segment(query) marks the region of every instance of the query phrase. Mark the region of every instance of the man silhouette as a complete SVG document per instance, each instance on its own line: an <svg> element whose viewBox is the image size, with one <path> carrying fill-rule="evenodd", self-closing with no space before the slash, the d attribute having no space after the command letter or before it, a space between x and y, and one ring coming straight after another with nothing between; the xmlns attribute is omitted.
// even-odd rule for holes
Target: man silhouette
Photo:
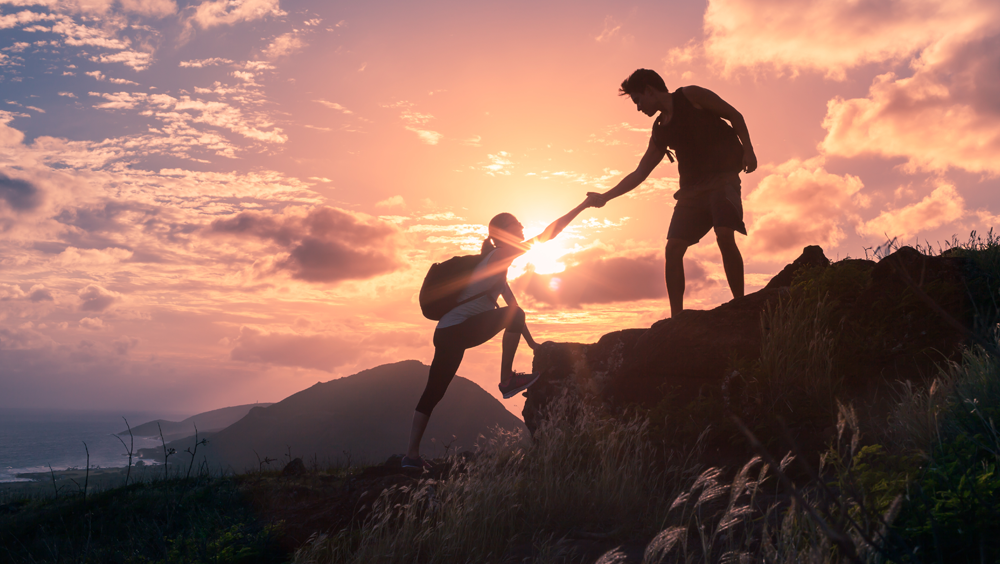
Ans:
<svg viewBox="0 0 1000 564"><path fill-rule="evenodd" d="M696 86L685 86L671 93L660 76L654 70L638 69L622 82L619 95L629 95L639 111L651 117L658 112L647 149L636 169L605 193L588 192L590 206L601 207L610 200L630 191L643 182L666 155L673 162L676 153L680 188L675 194L676 203L668 230L665 258L665 277L672 317L683 310L684 278L683 257L688 247L698 242L709 230L714 229L728 282L734 298L744 296L743 260L735 240L735 231L746 235L741 199L739 171L752 172L757 168L757 162L743 115L710 90Z"/></svg>

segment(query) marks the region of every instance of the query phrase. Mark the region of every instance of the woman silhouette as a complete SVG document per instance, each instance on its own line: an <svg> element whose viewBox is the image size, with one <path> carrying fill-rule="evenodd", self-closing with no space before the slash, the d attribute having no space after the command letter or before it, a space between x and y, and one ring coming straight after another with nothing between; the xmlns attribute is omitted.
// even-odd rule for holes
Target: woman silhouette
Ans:
<svg viewBox="0 0 1000 564"><path fill-rule="evenodd" d="M504 398L510 398L532 385L537 379L537 375L513 372L512 366L521 335L533 350L538 346L526 326L524 314L506 281L507 271L513 260L527 251L535 243L545 242L555 237L580 213L588 207L589 198L567 214L553 222L538 236L530 240L524 240L523 227L511 213L500 213L489 222L489 234L483 243L481 253L483 258L473 272L470 283L458 298L459 305L444 315L438 323L433 338L435 353L430 367L427 384L414 412L408 449L401 465L406 468L429 468L429 464L420 457L419 451L421 440L433 409L441 399L458 369L466 350L483 344L503 330L502 353L499 388ZM507 306L498 308L497 299L502 295ZM462 302L478 294L483 295L466 302Z"/></svg>

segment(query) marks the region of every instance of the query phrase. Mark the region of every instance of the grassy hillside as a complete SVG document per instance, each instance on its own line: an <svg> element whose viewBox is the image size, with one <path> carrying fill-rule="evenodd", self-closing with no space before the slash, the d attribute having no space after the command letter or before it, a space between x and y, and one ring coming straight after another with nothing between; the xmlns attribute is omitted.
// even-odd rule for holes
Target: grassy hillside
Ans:
<svg viewBox="0 0 1000 564"><path fill-rule="evenodd" d="M944 362L916 383L897 384L873 406L838 402L844 348L803 344L824 342L830 331L816 315L827 301L772 313L759 384L762 406L783 402L781 418L749 429L740 418L730 420L754 455L728 468L704 465L713 429L705 427L693 440L680 445L664 433L661 415L637 409L625 414L566 399L555 403L532 439L520 430L501 433L470 454L451 454L433 474L407 474L390 463L359 469L311 467L293 476L269 473L162 480L85 496L67 492L57 499L25 499L0 505L0 557L12 562L87 562L511 563L838 562L1000 562L1000 357L997 353L996 303L1000 303L1000 244L989 238L950 251L970 258L978 273L968 289L977 309L977 333L986 346L971 345L957 362ZM795 426L815 423L818 404L834 412L833 437L820 454L803 454L792 437Z"/></svg>

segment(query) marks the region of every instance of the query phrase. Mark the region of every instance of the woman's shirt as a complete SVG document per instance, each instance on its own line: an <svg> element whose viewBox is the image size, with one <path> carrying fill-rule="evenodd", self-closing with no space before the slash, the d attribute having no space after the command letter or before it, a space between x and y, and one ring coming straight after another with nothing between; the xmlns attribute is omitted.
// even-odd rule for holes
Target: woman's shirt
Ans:
<svg viewBox="0 0 1000 564"><path fill-rule="evenodd" d="M497 300L503 289L509 289L506 282L507 269L504 268L489 276L485 276L491 262L496 266L496 261L504 259L497 249L490 251L474 270L471 277L472 282L462 292L459 297L460 302L482 292L486 293L468 302L461 304L444 315L435 328L440 329L457 325L474 316L497 308Z"/></svg>

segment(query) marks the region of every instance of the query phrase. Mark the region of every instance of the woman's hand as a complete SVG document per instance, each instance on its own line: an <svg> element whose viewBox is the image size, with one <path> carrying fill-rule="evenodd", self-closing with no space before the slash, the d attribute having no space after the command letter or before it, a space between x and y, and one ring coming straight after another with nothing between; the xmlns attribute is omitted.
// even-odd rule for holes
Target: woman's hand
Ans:
<svg viewBox="0 0 1000 564"><path fill-rule="evenodd" d="M586 206L589 207L601 208L606 204L607 200L604 194L596 192L587 192L587 198L585 202Z"/></svg>

